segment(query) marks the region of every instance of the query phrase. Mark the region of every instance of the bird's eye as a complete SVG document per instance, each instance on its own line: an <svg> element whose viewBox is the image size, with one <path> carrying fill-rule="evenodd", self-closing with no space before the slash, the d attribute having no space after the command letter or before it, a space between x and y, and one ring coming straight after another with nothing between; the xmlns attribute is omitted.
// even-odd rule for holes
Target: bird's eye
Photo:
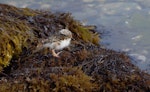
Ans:
<svg viewBox="0 0 150 92"><path fill-rule="evenodd" d="M62 36L64 36L66 35L61 33Z"/></svg>

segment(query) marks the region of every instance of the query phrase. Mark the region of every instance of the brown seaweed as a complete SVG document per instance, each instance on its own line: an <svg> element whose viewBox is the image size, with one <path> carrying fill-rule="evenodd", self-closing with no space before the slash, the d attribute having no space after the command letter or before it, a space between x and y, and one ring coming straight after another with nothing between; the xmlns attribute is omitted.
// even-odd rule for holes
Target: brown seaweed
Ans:
<svg viewBox="0 0 150 92"><path fill-rule="evenodd" d="M1 69L0 78L0 92L14 92L18 91L29 92L86 92L84 91L91 92L150 92L150 75L140 70L139 68L132 64L130 58L124 53L111 50L102 47L99 43L100 39L99 37L99 33L94 30L96 30L94 26L84 26L78 21L73 18L70 13L52 13L49 11L44 11L34 10L26 8L15 8L17 7L1 4L0 5L0 13L1 11L0 20L0 71ZM52 56L47 48L35 53L32 52L36 49L37 44L42 40L52 35L59 30L66 27L73 32L73 38L69 47L62 50L62 52L59 59Z"/></svg>

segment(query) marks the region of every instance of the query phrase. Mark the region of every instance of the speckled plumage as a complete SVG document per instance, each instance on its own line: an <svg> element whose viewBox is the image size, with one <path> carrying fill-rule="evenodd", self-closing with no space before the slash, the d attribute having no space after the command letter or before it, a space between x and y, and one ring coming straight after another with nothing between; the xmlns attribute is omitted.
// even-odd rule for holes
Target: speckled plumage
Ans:
<svg viewBox="0 0 150 92"><path fill-rule="evenodd" d="M69 46L71 41L72 35L71 31L70 31L67 29L61 29L58 33L46 39L42 40L41 44L40 42L41 45L36 47L40 48L38 49L49 48L52 50L52 55L55 57L59 57L58 54L59 56L60 52L59 53L55 53L55 50L61 50L66 47Z"/></svg>

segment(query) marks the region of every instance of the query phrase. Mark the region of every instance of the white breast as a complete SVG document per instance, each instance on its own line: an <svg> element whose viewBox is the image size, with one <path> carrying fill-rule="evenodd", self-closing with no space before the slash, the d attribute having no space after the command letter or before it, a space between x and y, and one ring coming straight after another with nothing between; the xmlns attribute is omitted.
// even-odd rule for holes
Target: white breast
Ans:
<svg viewBox="0 0 150 92"><path fill-rule="evenodd" d="M59 46L56 46L56 48L57 50L62 49L70 45L71 38L69 38L61 41Z"/></svg>
<svg viewBox="0 0 150 92"><path fill-rule="evenodd" d="M60 50L70 45L71 39L72 38L68 38L68 39L63 40L51 43L47 43L42 46L44 47L49 47L51 49Z"/></svg>

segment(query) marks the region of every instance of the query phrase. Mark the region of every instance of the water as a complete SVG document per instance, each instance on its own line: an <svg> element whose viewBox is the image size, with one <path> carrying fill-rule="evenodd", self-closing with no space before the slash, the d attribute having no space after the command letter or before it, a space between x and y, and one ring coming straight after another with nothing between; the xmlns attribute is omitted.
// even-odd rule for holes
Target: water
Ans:
<svg viewBox="0 0 150 92"><path fill-rule="evenodd" d="M150 36L150 0L121 0L0 0L0 3L4 3L13 5L15 6L24 8L27 7L34 9L43 9L55 11L67 12L71 12L75 19L81 20L83 23L88 24L96 25L99 27L100 25L104 25L106 30L108 33L107 35L103 37L102 43L108 48L113 49L118 51L122 51L127 52L129 56L130 56L134 59L133 63L141 68L141 69L150 73L150 40L149 42Z"/></svg>

